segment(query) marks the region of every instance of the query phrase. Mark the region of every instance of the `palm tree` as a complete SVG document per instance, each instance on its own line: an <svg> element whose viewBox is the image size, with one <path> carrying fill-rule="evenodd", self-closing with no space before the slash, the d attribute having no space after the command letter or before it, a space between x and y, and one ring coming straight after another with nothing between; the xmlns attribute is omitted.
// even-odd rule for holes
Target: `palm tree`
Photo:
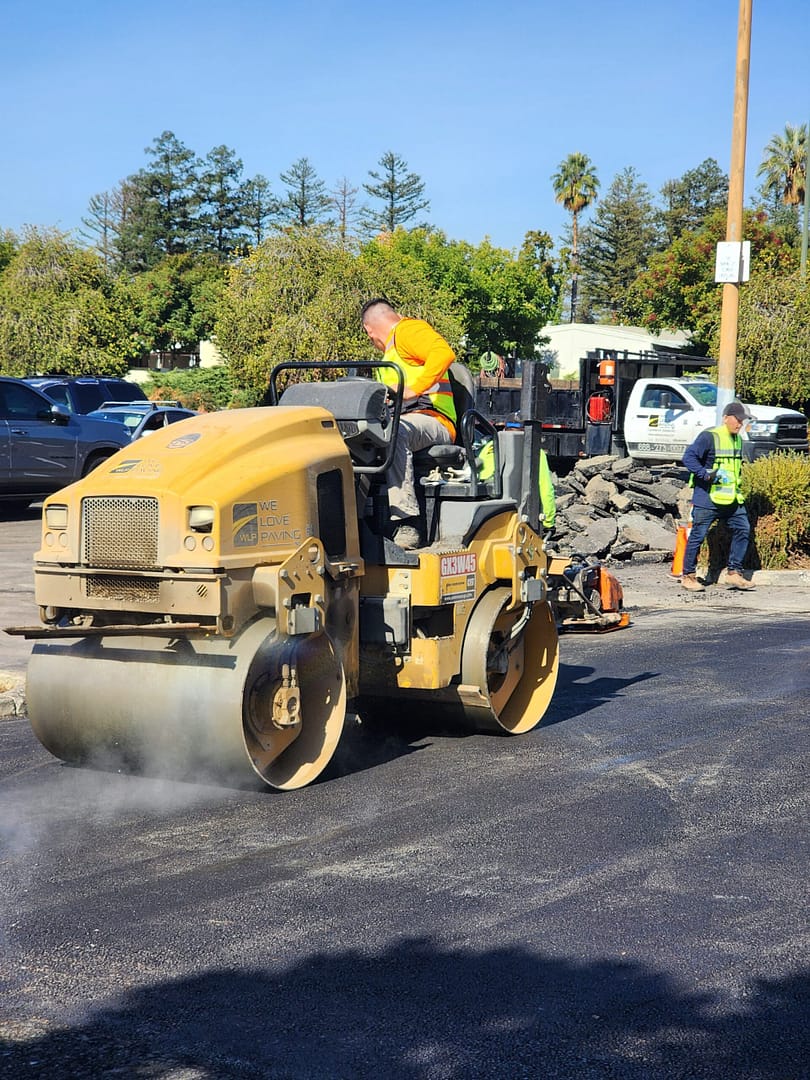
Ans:
<svg viewBox="0 0 810 1080"><path fill-rule="evenodd" d="M803 203L807 176L807 126L803 124L798 128L786 123L784 135L774 135L765 149L765 156L757 171L758 176L764 176L763 188L764 192L780 199L787 206L797 206Z"/></svg>
<svg viewBox="0 0 810 1080"><path fill-rule="evenodd" d="M595 200L599 185L599 181L594 167L588 156L578 151L569 155L560 165L557 172L551 177L555 195L555 201L561 203L565 209L572 214L572 240L571 261L572 267L571 310L570 321L574 323L576 314L578 270L577 258L578 250L578 214L585 209Z"/></svg>

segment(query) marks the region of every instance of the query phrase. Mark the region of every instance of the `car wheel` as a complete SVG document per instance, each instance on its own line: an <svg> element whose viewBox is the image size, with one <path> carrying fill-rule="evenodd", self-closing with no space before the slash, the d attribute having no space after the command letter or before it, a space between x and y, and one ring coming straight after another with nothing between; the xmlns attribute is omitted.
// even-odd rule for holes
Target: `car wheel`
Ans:
<svg viewBox="0 0 810 1080"><path fill-rule="evenodd" d="M101 464L112 456L112 451L101 451L90 455L85 462L81 477L85 477Z"/></svg>

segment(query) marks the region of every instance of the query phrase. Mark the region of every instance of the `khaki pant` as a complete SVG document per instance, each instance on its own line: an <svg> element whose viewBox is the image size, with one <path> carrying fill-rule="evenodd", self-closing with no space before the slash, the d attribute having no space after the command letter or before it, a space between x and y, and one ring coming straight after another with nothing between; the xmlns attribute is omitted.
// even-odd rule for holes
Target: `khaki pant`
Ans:
<svg viewBox="0 0 810 1080"><path fill-rule="evenodd" d="M451 443L452 439L446 427L433 416L415 411L401 417L396 443L394 457L387 476L390 513L392 520L397 521L418 516L419 510L415 487L413 463L413 453L433 445Z"/></svg>

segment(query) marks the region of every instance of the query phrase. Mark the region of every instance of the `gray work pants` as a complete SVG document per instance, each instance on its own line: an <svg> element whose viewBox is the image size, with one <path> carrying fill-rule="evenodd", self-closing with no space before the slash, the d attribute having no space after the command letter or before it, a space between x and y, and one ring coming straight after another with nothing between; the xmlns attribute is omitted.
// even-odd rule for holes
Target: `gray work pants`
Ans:
<svg viewBox="0 0 810 1080"><path fill-rule="evenodd" d="M413 453L433 445L451 443L452 439L446 427L433 416L415 411L401 417L395 448L394 458L387 475L389 504L391 519L396 522L417 516L420 510L416 495L413 462Z"/></svg>

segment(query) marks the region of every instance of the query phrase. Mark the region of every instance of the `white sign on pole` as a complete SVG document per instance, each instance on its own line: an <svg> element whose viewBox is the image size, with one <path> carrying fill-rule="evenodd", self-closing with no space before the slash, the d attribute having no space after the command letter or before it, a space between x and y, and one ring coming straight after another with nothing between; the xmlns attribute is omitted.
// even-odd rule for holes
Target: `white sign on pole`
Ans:
<svg viewBox="0 0 810 1080"><path fill-rule="evenodd" d="M739 242L731 241L717 243L715 274L715 283L741 283L749 280L750 274L750 241Z"/></svg>

